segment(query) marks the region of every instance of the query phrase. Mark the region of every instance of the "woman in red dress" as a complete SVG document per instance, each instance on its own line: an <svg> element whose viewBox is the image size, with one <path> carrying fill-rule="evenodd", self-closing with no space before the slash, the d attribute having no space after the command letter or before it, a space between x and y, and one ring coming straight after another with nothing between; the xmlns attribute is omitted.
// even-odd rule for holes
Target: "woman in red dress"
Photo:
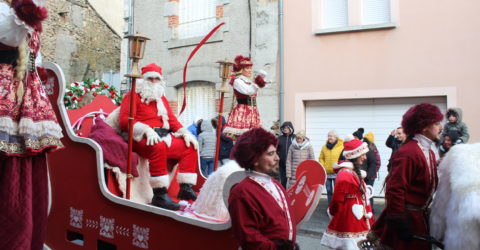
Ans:
<svg viewBox="0 0 480 250"><path fill-rule="evenodd" d="M359 168L366 159L366 154L368 151L368 146L366 143L354 138L352 134L345 138L343 154L347 160L334 165L337 175L333 196L329 206L329 212L333 217L328 226L322 238L321 243L326 246L335 249L358 249L357 242L366 238L374 219L367 195L367 187L363 179L367 174Z"/></svg>
<svg viewBox="0 0 480 250"><path fill-rule="evenodd" d="M47 17L47 11L42 0L15 0L7 2L0 0L0 201L0 231L0 249L42 249L46 231L48 200L48 182L46 152L62 147L61 138L62 132L45 90L40 80L35 64L40 47L41 21Z"/></svg>
<svg viewBox="0 0 480 250"><path fill-rule="evenodd" d="M259 89L264 87L266 83L264 80L265 73L264 72L256 77L254 81L252 81L252 63L249 57L237 56L234 63L233 68L236 76L231 79L230 83L233 87L234 91L234 95L237 101L237 105L230 111L227 122L223 133L228 137L235 140L243 133L253 128L257 128L261 127L260 119L260 115L258 111L256 100L257 93Z"/></svg>

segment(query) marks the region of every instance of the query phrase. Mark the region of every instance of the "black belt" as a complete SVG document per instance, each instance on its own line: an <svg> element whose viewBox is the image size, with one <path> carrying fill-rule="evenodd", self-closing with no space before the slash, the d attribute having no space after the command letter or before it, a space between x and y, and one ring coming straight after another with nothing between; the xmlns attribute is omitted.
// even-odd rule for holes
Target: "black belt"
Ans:
<svg viewBox="0 0 480 250"><path fill-rule="evenodd" d="M167 136L170 132L170 130L168 129L166 129L158 127L155 127L153 128L156 133L161 137L163 137Z"/></svg>
<svg viewBox="0 0 480 250"><path fill-rule="evenodd" d="M3 64L10 64L14 66L16 66L16 62L19 56L19 54L18 50L14 49L16 50L0 50L0 63Z"/></svg>
<svg viewBox="0 0 480 250"><path fill-rule="evenodd" d="M237 103L240 104L242 104L252 106L257 106L256 102L256 98L243 98L241 99L237 99Z"/></svg>
<svg viewBox="0 0 480 250"><path fill-rule="evenodd" d="M422 207L415 205L407 203L406 205L405 203L405 208L409 210L418 211L426 211L426 208L424 207Z"/></svg>

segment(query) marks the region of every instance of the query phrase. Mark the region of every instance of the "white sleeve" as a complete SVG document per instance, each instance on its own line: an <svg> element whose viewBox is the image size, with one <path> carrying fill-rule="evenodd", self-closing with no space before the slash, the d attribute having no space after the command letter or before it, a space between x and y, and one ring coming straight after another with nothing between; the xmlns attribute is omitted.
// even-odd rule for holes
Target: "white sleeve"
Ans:
<svg viewBox="0 0 480 250"><path fill-rule="evenodd" d="M33 28L28 25L17 17L14 10L4 2L0 2L0 43L13 47L17 47L26 39L28 32L33 32Z"/></svg>
<svg viewBox="0 0 480 250"><path fill-rule="evenodd" d="M234 87L234 89L243 94L248 95L252 95L257 93L259 87L254 83L248 84L246 84L243 80L236 78L238 79L235 79L233 87Z"/></svg>

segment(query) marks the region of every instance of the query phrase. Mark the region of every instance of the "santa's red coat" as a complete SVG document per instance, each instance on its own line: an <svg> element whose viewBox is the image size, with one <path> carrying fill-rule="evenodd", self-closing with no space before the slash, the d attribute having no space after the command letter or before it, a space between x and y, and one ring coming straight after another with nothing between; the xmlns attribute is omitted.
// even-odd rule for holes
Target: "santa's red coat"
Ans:
<svg viewBox="0 0 480 250"><path fill-rule="evenodd" d="M387 222L387 218L394 218L403 219L408 222L409 227L414 234L425 235L429 235L428 223L428 219L425 212L410 207L428 207L438 182L435 154L430 149L430 164L428 164L419 144L416 140L411 140L403 145L397 152L392 160L392 166L390 176L386 184L386 191L385 195L386 203L386 207L380 216L377 222L373 225L372 230L375 236L379 237L382 243L392 248L400 250L414 250L431 249L431 245L424 241L417 240L405 241L399 239L397 233L388 226Z"/></svg>
<svg viewBox="0 0 480 250"><path fill-rule="evenodd" d="M164 141L162 141L152 146L146 146L146 138L145 136L139 141L133 141L133 150L139 154L140 156L149 160L149 167L151 176L159 176L168 174L167 167L167 159L175 159L179 160L179 164L178 168L180 173L195 173L198 166L198 152L191 146L187 148L183 139L171 136L172 142L169 148ZM135 92L134 120L133 118L134 129L136 123L140 122L147 125L152 128L157 127L165 127L165 122L162 117L158 115L157 102L153 101L148 104L142 102L139 94ZM131 92L127 92L122 102L120 112L120 126L123 131L128 131L128 121L130 100ZM183 127L171 110L169 103L164 95L161 99L167 112L168 118L168 126L172 132L176 132Z"/></svg>

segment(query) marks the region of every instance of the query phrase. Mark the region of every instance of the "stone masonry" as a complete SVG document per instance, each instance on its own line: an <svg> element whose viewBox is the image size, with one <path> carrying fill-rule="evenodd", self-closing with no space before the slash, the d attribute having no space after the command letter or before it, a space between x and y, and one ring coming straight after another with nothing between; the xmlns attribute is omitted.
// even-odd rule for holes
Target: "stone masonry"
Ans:
<svg viewBox="0 0 480 250"><path fill-rule="evenodd" d="M47 1L46 5L49 11L49 16L43 24L42 43L42 47L41 51L44 62L49 61L59 64L64 72L66 78L67 84L75 81L80 81L84 78L97 77L101 78L104 72L118 72L120 69L120 46L122 38L113 31L90 5L87 0L59 0L55 1Z"/></svg>

